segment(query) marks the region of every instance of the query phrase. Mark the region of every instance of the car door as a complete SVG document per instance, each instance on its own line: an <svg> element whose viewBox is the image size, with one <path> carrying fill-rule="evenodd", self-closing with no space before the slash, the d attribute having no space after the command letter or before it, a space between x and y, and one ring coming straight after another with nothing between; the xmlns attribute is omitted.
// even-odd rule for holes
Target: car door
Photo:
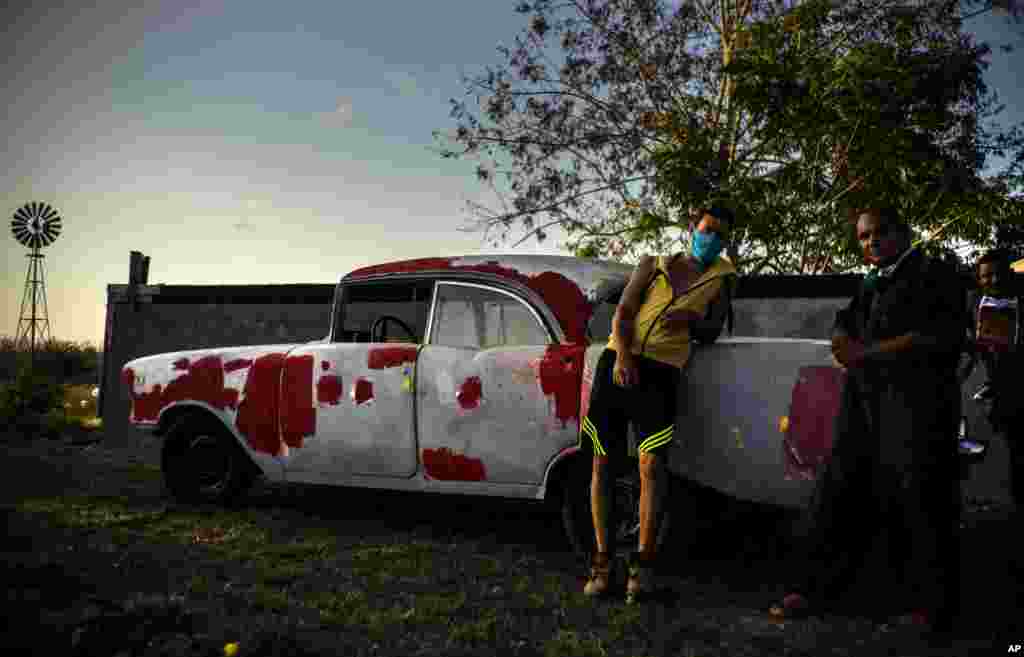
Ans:
<svg viewBox="0 0 1024 657"><path fill-rule="evenodd" d="M415 438L413 381L418 349L427 325L432 285L430 281L398 279L352 284L342 290L335 337L346 341L303 345L288 354L288 361L304 364L291 375L287 371L281 387L286 394L307 399L312 427L294 428L302 419L282 416L282 429L287 434L307 433L300 448L291 448L287 462L288 480L312 483L339 483L354 477L410 478L418 467ZM286 409L304 404L281 404Z"/></svg>
<svg viewBox="0 0 1024 657"><path fill-rule="evenodd" d="M420 351L416 371L418 437L424 477L436 481L480 481L509 484L539 484L550 459L563 448L575 444L578 435L580 382L583 358L583 347L557 345L538 314L521 296L509 290L471 282L442 280L437 283L428 342Z"/></svg>

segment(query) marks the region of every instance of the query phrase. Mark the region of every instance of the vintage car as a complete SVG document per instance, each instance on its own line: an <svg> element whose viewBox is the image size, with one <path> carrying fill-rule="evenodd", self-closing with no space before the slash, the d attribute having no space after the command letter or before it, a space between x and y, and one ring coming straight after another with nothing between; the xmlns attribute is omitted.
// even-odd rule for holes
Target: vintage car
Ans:
<svg viewBox="0 0 1024 657"><path fill-rule="evenodd" d="M579 421L587 411L593 369L610 333L612 312L633 269L623 264L574 257L510 255L419 259L363 268L344 276L336 288L328 337L311 343L221 348L153 355L127 362L121 373L131 397L131 423L163 436L162 465L168 490L187 501L224 501L239 494L258 477L278 481L545 500L559 503L570 542L584 552L591 543L589 495L590 452L579 448ZM809 494L815 468L827 458L842 372L831 365L829 343L821 340L725 337L694 349L668 466L672 474L741 499L799 508ZM636 529L637 474L633 466L617 476L618 539L625 542ZM724 304L715 305L706 321L717 322ZM667 519L680 506L664 504Z"/></svg>

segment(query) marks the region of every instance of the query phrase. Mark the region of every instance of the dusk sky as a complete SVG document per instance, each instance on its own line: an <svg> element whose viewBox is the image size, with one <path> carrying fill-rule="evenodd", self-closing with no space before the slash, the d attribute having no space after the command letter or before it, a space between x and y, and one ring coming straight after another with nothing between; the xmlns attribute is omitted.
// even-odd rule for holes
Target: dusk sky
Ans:
<svg viewBox="0 0 1024 657"><path fill-rule="evenodd" d="M5 92L2 131L5 148L0 193L8 218L28 200L50 202L63 218L63 233L44 251L49 317L53 337L102 343L107 283L127 283L130 250L151 256L149 283L191 284L333 283L353 268L394 259L508 251L486 247L480 233L467 232L466 200L487 200L470 161L443 161L435 152L432 130L453 128L447 99L463 95L460 77L500 62L495 45L510 42L523 23L511 0L276 2L229 0L95 0L59 7L4 10L5 37L0 47ZM4 229L0 334L15 334L27 270L26 250ZM1024 121L1023 49L1009 55L995 51L986 79L1008 106L1003 119L1010 123ZM980 39L995 43L1022 40L1004 18L986 13L967 22ZM559 253L555 240L539 248L533 240L515 249L527 253Z"/></svg>

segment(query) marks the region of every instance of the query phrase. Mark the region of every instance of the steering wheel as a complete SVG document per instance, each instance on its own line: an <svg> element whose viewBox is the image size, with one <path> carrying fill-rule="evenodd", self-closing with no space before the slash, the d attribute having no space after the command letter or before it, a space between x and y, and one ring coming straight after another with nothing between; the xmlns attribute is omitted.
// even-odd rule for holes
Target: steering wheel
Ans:
<svg viewBox="0 0 1024 657"><path fill-rule="evenodd" d="M386 334L386 323L390 321L395 323L407 333L410 338L410 342L419 343L414 331L400 318L390 315L382 315L373 322L370 329L370 336L371 342L383 342ZM380 335L378 340L378 327L380 327Z"/></svg>

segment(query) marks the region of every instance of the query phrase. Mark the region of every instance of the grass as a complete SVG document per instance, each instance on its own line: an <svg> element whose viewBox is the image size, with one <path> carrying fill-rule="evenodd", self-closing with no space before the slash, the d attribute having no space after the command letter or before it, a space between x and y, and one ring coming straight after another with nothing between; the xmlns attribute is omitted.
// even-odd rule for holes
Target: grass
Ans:
<svg viewBox="0 0 1024 657"><path fill-rule="evenodd" d="M20 511L47 515L56 523L75 528L112 530L115 542L125 545L141 540L152 543L200 546L216 560L250 565L252 579L241 590L248 605L256 611L283 614L298 609L313 611L323 625L360 630L376 641L416 631L438 636L448 645L491 645L497 640L501 611L490 606L471 607L466 592L437 590L384 596L370 594L376 581L412 578L428 583L438 575L438 557L447 558L430 543L420 541L357 546L351 552L350 575L370 578L364 588L352 581L348 590L324 590L324 585L312 577L323 563L333 560L340 551L335 533L327 528L304 527L295 535L284 536L260 525L266 520L259 512L226 510L175 510L138 508L119 497L80 496L30 499L20 503ZM542 572L512 577L508 592L536 610L557 609L565 620L567 612L582 612L592 604L581 592L567 589L563 576ZM605 657L608 651L601 637L562 629L544 644L544 654L562 657ZM640 608L614 606L609 612L609 641L617 641L641 628ZM449 564L454 572L464 572L471 578L500 577L505 571L499 559L474 554L464 565ZM214 571L204 570L184 578L184 593L190 597L206 598L220 592ZM139 464L119 470L131 479L160 476L158 467Z"/></svg>
<svg viewBox="0 0 1024 657"><path fill-rule="evenodd" d="M491 643L495 641L498 618L495 609L484 609L479 620L462 623L453 623L449 629L449 642L458 643Z"/></svg>
<svg viewBox="0 0 1024 657"><path fill-rule="evenodd" d="M122 468L118 468L118 472L124 474L127 479L133 483L144 483L152 481L158 481L162 476L162 472L160 467L155 465L141 463L137 463Z"/></svg>
<svg viewBox="0 0 1024 657"><path fill-rule="evenodd" d="M18 507L20 511L29 513L46 514L59 524L68 527L83 529L110 529L122 527L127 524L146 523L158 520L164 511L159 510L143 510L130 508L122 498L112 497L59 497L57 498L36 498L23 501Z"/></svg>
<svg viewBox="0 0 1024 657"><path fill-rule="evenodd" d="M620 640L629 633L639 628L642 624L642 612L639 606L631 605L613 607L610 612L609 619L610 638L615 641Z"/></svg>
<svg viewBox="0 0 1024 657"><path fill-rule="evenodd" d="M382 545L357 548L353 553L353 572L360 576L405 578L426 577L432 572L434 558L433 547L427 542L412 542L403 544Z"/></svg>
<svg viewBox="0 0 1024 657"><path fill-rule="evenodd" d="M288 610L290 605L290 601L287 593L279 588L260 582L250 591L249 599L255 608L262 610L276 612L284 612Z"/></svg>
<svg viewBox="0 0 1024 657"><path fill-rule="evenodd" d="M547 641L544 646L544 657L607 657L607 651L602 640L598 637L588 638L581 637L578 633L570 630L560 629L555 637Z"/></svg>

